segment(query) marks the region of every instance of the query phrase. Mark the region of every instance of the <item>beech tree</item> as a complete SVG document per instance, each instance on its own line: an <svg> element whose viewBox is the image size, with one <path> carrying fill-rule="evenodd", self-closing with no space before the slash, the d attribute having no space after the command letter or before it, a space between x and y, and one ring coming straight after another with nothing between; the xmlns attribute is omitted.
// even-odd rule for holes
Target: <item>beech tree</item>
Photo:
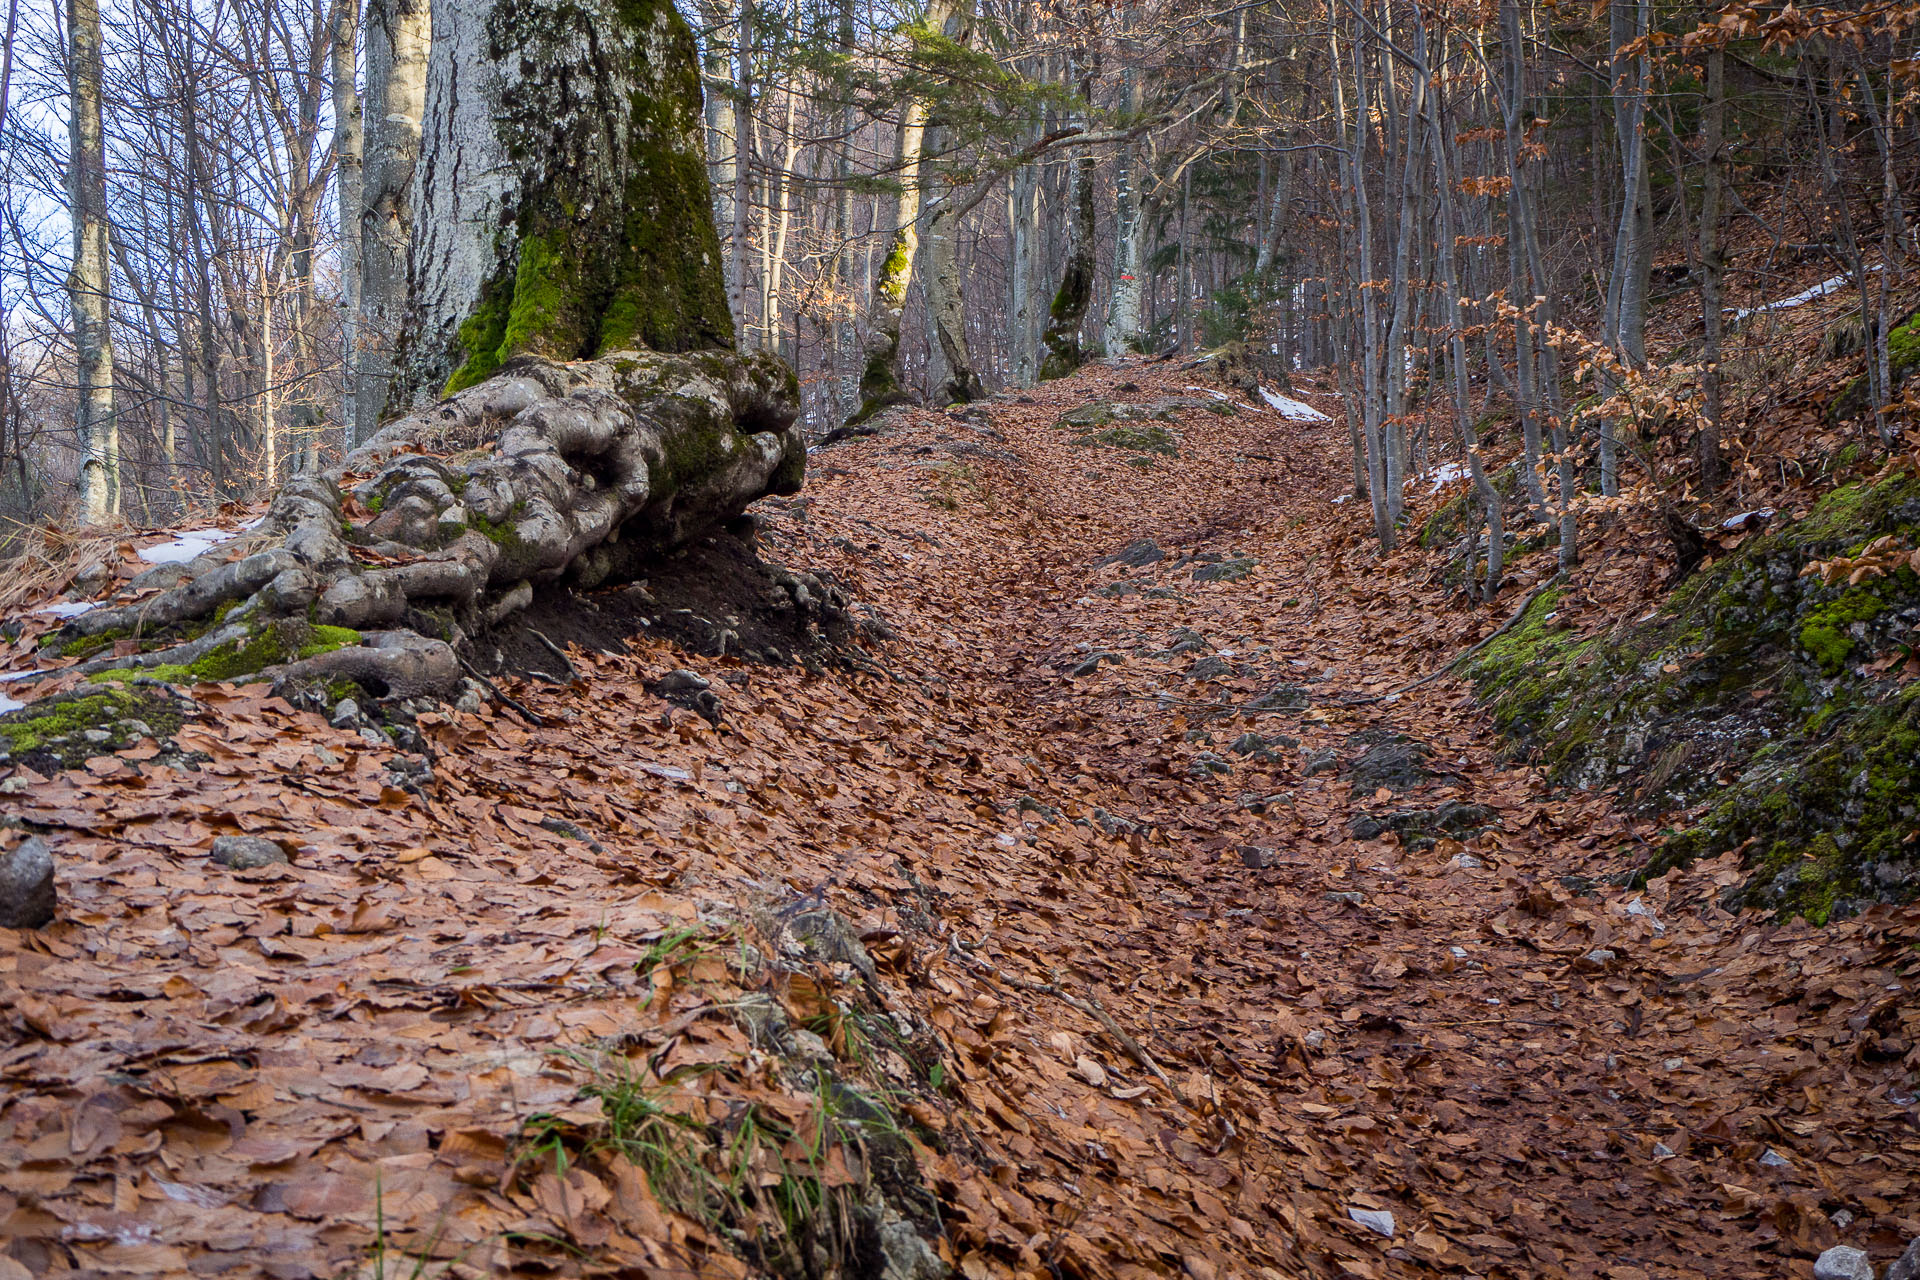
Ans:
<svg viewBox="0 0 1920 1280"><path fill-rule="evenodd" d="M392 404L409 408L331 470L294 480L277 491L248 556L206 555L177 571L178 582L156 599L75 618L72 634L145 633L180 642L137 656L99 661L100 670L238 664L286 679L356 678L373 689L404 695L445 690L460 678L456 641L525 607L540 581L592 586L635 571L647 556L727 517L764 493L796 491L804 464L793 373L772 356L735 354L708 191L697 53L691 31L671 5L615 0L495 0L439 10L428 75L418 179L424 194L415 228L405 319L394 349Z"/></svg>

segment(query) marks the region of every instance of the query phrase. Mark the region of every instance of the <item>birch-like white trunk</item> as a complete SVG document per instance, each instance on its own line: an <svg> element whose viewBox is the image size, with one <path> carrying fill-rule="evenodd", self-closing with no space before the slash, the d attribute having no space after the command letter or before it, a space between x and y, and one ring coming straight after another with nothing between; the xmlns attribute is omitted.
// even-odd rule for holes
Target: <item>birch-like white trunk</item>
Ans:
<svg viewBox="0 0 1920 1280"><path fill-rule="evenodd" d="M341 307L342 390L339 417L350 433L354 428L357 352L360 321L363 140L361 105L357 87L356 54L360 7L358 0L335 0L329 29L331 86L334 125L333 140L342 296Z"/></svg>
<svg viewBox="0 0 1920 1280"><path fill-rule="evenodd" d="M119 446L114 397L114 354L110 327L109 276L110 265L101 95L103 74L102 33L98 0L68 0L70 124L70 192L74 257L68 287L73 315L77 393L77 427L83 453L78 479L83 517L90 524L101 523L119 512Z"/></svg>
<svg viewBox="0 0 1920 1280"><path fill-rule="evenodd" d="M413 187L421 146L432 20L427 0L368 0L365 26L366 96L361 232L361 277L357 326L352 445L366 441L387 415L393 371L394 346L408 299L408 257L416 206ZM465 199L470 185L484 184L484 174L463 174L456 192L444 193L457 203ZM440 0L452 27L455 11L471 7L473 0Z"/></svg>

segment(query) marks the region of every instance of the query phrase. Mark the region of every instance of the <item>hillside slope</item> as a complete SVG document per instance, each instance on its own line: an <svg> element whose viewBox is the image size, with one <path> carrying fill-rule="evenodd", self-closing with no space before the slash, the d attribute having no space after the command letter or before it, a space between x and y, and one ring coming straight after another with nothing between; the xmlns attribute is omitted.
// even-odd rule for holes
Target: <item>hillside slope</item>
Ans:
<svg viewBox="0 0 1920 1280"><path fill-rule="evenodd" d="M1467 683L1433 673L1503 619L1450 611L1443 583L1367 553L1345 503L1345 429L1196 390L1168 367L1130 363L952 414L896 413L882 433L816 451L806 492L767 511L758 539L768 559L821 571L890 632L851 664L769 665L691 656L643 628L620 653L568 649L573 681L501 681L510 698L419 712L409 736L295 709L254 687L198 687L175 732L153 724L50 779L16 766L0 786L60 860L61 918L42 932L1 932L0 1272L268 1275L423 1274L1024 1276L1808 1276L1821 1248L1847 1242L1887 1262L1920 1230L1920 1139L1915 1139L1920 909L1879 906L1821 929L1721 907L1742 873L1730 857L1698 861L1634 891L1612 886L1659 838L1648 821L1514 761ZM207 856L219 836L273 838L291 861L234 871Z"/></svg>

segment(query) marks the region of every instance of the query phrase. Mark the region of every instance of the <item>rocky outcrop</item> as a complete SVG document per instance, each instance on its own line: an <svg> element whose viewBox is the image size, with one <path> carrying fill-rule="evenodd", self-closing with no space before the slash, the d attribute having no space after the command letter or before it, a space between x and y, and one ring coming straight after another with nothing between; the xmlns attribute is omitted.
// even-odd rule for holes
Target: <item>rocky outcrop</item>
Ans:
<svg viewBox="0 0 1920 1280"><path fill-rule="evenodd" d="M1644 811L1675 814L1672 834L1642 871L1650 875L1699 857L1738 848L1752 874L1728 900L1821 921L1878 899L1905 900L1920 896L1920 850L1911 835L1920 825L1920 683L1911 678L1913 627L1920 619L1920 579L1906 566L1829 582L1808 565L1859 552L1877 537L1911 549L1920 530L1920 478L1898 472L1889 478L1835 490L1801 521L1747 541L1736 553L1684 582L1654 616L1600 636L1583 637L1560 623L1558 588L1539 594L1517 626L1479 653L1467 668L1504 732L1567 784L1623 787Z"/></svg>

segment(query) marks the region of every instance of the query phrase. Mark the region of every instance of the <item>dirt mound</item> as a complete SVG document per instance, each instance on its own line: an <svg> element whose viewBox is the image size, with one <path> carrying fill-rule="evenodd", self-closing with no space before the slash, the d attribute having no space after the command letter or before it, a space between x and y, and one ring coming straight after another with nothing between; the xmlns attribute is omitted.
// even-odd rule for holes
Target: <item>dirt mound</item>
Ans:
<svg viewBox="0 0 1920 1280"><path fill-rule="evenodd" d="M538 590L531 605L467 643L466 658L486 674L510 673L564 679L572 673L564 652L572 647L599 653L627 653L630 640L643 633L668 640L690 654L817 670L860 663L860 645L885 638L886 630L872 610L855 605L833 575L786 568L760 558L753 522L743 520L663 556L655 569L639 580L615 588L583 593L556 584Z"/></svg>

